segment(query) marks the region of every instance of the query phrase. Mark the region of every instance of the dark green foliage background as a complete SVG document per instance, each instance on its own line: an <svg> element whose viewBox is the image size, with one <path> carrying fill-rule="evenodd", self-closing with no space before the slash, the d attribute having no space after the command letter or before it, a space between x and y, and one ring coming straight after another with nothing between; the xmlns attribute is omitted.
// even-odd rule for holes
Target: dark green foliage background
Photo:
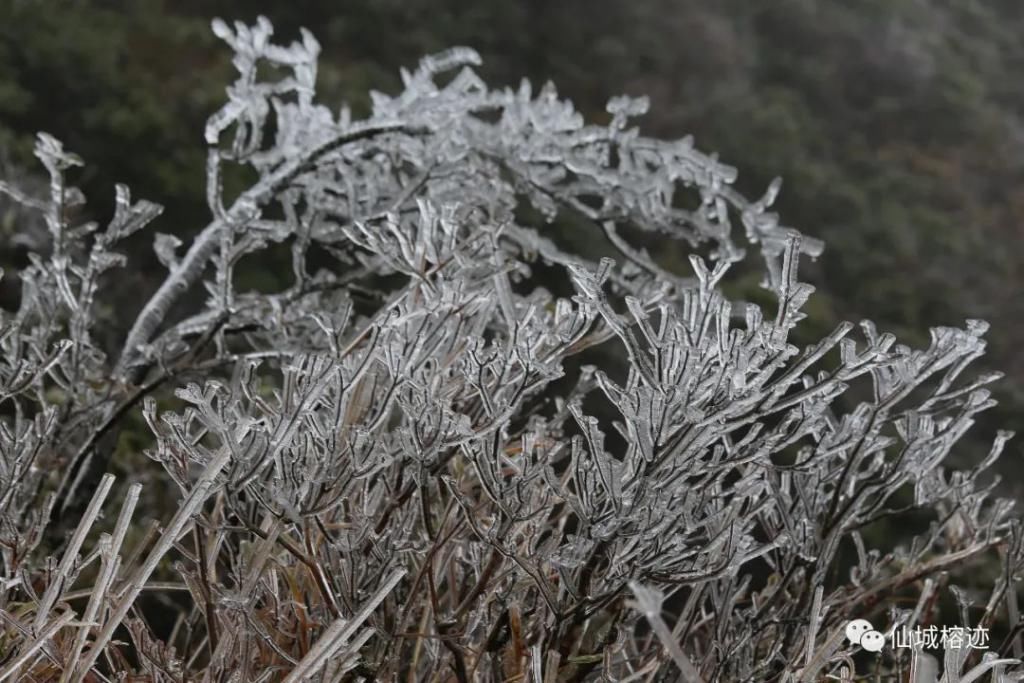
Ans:
<svg viewBox="0 0 1024 683"><path fill-rule="evenodd" d="M642 121L645 133L672 138L692 132L698 145L740 168L739 189L755 197L776 174L786 179L777 207L785 223L827 241L826 256L803 267L804 278L818 288L802 338L814 340L840 319L870 318L908 344L925 345L928 327L979 316L992 322L988 366L1009 373L996 392L1001 402L972 433L961 454L972 460L985 451L995 427L1017 428L1024 401L1024 331L1022 223L1024 219L1024 86L1024 5L1014 0L591 0L476 2L465 0L380 0L257 2L246 0L0 1L0 146L7 175L37 169L30 155L35 132L48 130L88 162L77 179L89 198L88 217L106 221L111 213L114 182L126 182L135 195L163 203L167 209L154 228L186 238L205 225L203 123L223 100L223 89L233 77L229 52L208 30L212 16L253 21L260 12L273 20L280 41L296 37L299 25L311 29L323 46L319 77L321 101L334 106L348 100L357 115L368 107L368 89L397 92L399 66L413 66L421 55L456 44L475 46L485 58L482 74L493 85L552 79L590 120L603 120L607 97L620 93L651 95L653 111ZM110 320L125 327L164 273L151 252L151 232L135 239L134 268L121 272ZM0 221L0 265L16 268L22 255L12 244L13 221ZM246 284L262 289L290 276L270 263ZM757 301L757 276L739 274L729 293ZM683 248L652 249L667 267L686 272ZM1021 446L1012 443L1001 469L1016 473ZM586 244L568 225L558 227L564 239Z"/></svg>

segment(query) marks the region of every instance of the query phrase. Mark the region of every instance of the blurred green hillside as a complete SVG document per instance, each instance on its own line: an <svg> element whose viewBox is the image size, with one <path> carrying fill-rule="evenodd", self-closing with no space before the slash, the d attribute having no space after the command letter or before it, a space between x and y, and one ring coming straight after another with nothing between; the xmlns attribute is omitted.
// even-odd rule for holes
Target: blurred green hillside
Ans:
<svg viewBox="0 0 1024 683"><path fill-rule="evenodd" d="M1024 80L1024 4L1016 0L592 0L481 2L458 0L243 1L239 0L119 1L0 0L0 148L7 170L36 169L30 154L35 132L48 130L89 163L79 179L97 219L110 217L115 181L167 207L154 229L186 237L205 224L203 123L223 100L223 89L233 77L228 51L208 30L212 16L252 21L258 13L267 15L285 40L310 27L324 48L319 79L321 101L366 110L369 89L398 90L398 66L414 65L421 55L456 44L471 45L485 57L482 74L493 85L552 79L591 120L602 120L607 97L621 93L650 95L652 111L642 122L646 133L672 138L692 132L698 145L740 168L740 191L757 196L776 174L786 179L777 207L785 223L826 241L828 251L817 263L804 263L804 278L819 288L805 338L812 339L840 319L870 318L908 344L927 344L927 327L979 317L991 322L989 366L1009 373L996 392L1001 404L975 432L970 450L985 451L994 427L1019 428L1024 410L1024 248ZM128 322L163 273L149 250L150 233L138 238L138 256L147 267L127 275L117 306ZM0 264L20 259L8 224L0 222ZM682 251L663 251L664 264L683 271ZM1011 445L1003 470L1013 473L1023 448Z"/></svg>

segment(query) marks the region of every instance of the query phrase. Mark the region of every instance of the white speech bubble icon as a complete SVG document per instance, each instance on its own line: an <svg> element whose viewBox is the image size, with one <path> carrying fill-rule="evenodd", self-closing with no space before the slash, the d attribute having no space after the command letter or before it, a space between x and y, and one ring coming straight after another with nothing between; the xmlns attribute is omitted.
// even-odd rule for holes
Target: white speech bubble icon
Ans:
<svg viewBox="0 0 1024 683"><path fill-rule="evenodd" d="M860 644L864 650L871 652L879 652L884 648L885 642L885 638L880 632L873 630L869 630L861 635Z"/></svg>
<svg viewBox="0 0 1024 683"><path fill-rule="evenodd" d="M846 638L853 644L861 644L861 640L864 634L874 630L870 622L863 619L857 619L849 622L846 626L845 631Z"/></svg>

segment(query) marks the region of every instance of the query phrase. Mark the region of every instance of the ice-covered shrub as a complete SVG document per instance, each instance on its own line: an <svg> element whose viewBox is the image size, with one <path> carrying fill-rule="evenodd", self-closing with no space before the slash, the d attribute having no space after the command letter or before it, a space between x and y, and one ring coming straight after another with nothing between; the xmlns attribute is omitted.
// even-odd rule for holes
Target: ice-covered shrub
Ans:
<svg viewBox="0 0 1024 683"><path fill-rule="evenodd" d="M110 270L127 265L117 245L158 216L160 208L117 187L116 215L107 227L70 224L67 208L82 199L65 177L81 161L43 134L36 150L51 179L48 199L29 198L8 183L4 192L44 212L50 243L22 273L21 307L0 317L0 680L111 680L129 671L150 681L469 680L806 680L853 675L858 647L843 639L848 620L868 617L888 630L928 622L949 578L1001 562L979 611L962 610L968 626L1016 625L1021 535L1011 503L994 499L981 479L1010 435L1000 432L989 456L971 471L947 471L942 464L977 413L993 403L983 386L996 376L965 377L965 367L984 352L984 323L934 330L929 349L909 349L867 323L842 325L818 343L800 349L790 339L813 288L797 279L798 257L822 249L768 212L780 185L751 202L732 188L735 171L691 143L642 137L628 122L647 108L643 99L613 98L608 125L588 125L551 87L490 90L471 69L480 59L465 47L424 59L395 98L374 92L368 119L333 112L313 100L318 46L310 33L286 48L270 42L271 26L262 18L255 26L213 24L234 51L239 77L207 125L209 222L184 250L178 237L157 233L153 245L167 277L133 322L117 358L93 341ZM93 483L109 456L103 440L140 412L154 435L149 457L160 463L180 502L154 533L127 544L141 492L134 484L120 506L109 506L110 474ZM768 310L727 300L719 284L750 248L759 249L776 303ZM291 250L290 285L270 293L241 289L237 272L269 249ZM536 216L589 230L619 253L594 263L556 243ZM912 510L931 523L909 543L871 548L866 531ZM155 633L139 601L143 593L163 593L186 603L170 635ZM637 244L642 230L692 250L691 272L676 273ZM44 558L47 527L74 515L88 501L58 559ZM620 348L629 367L623 374L578 361L600 344ZM969 664L1004 681L1008 661L947 658L947 681ZM225 196L222 178L230 165L247 168L254 182L238 196ZM880 670L907 673L911 658L891 650L878 654ZM113 522L97 540L88 536L105 508ZM617 411L618 420L598 420L583 401ZM575 296L552 294L559 277ZM176 572L176 581L155 580L157 570Z"/></svg>

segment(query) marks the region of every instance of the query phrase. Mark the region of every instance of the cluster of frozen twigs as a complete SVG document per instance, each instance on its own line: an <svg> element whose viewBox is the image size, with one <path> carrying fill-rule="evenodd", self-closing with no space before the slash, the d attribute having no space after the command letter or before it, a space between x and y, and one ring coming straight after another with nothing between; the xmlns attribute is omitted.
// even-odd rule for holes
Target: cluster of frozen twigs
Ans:
<svg viewBox="0 0 1024 683"><path fill-rule="evenodd" d="M95 341L107 271L125 263L114 247L156 217L160 208L117 189L116 215L107 227L69 224L68 207L81 199L64 178L78 160L45 134L36 149L51 178L49 198L31 197L6 184L3 191L45 214L50 244L22 273L21 307L0 319L0 680L35 681L652 681L853 680L856 649L842 635L847 619L868 618L888 629L929 623L950 578L988 571L984 591L961 591L964 626L1009 627L1004 651L1020 656L1016 587L1024 555L1016 513L981 480L1010 434L1000 432L989 456L971 471L946 471L942 463L977 413L993 403L984 387L995 376L963 377L966 366L984 352L984 324L934 329L930 348L912 351L867 323L841 326L817 344L798 349L789 339L812 288L797 279L798 257L821 249L767 212L779 187L750 202L731 188L734 171L682 141L646 139L626 124L646 107L642 100L612 99L609 125L588 125L551 89L490 90L469 68L479 57L465 48L424 59L394 99L375 93L369 118L335 115L313 101L317 44L308 33L288 48L271 44L269 22L249 27L215 22L214 31L234 48L240 77L207 127L210 222L181 254L177 237L157 234L155 251L170 273L131 327L118 357ZM118 506L105 467L109 437L141 413L153 434L148 457L159 462L180 499L173 514L141 530L138 484ZM764 257L775 310L729 304L718 285L744 251L732 241L737 219ZM526 206L551 220L570 215L621 255L591 263L541 235ZM277 293L238 291L236 270L269 248L291 249L292 284ZM692 277L670 272L626 235L645 229L690 246L711 245L711 261L692 257ZM1009 679L1014 660L997 655L994 649L947 655L944 680ZM931 521L910 543L872 548L867 532L911 510ZM170 633L157 633L140 599L149 594L181 607ZM247 165L259 179L238 197L223 196L221 175L230 164ZM596 345L619 345L629 369L620 373L581 362ZM874 671L906 677L912 662L892 651L877 655ZM59 522L69 528L57 558L48 557L48 528ZM583 401L609 403L621 419L599 423ZM572 287L572 298L553 295L536 271ZM173 317L188 292L204 292L205 302Z"/></svg>

